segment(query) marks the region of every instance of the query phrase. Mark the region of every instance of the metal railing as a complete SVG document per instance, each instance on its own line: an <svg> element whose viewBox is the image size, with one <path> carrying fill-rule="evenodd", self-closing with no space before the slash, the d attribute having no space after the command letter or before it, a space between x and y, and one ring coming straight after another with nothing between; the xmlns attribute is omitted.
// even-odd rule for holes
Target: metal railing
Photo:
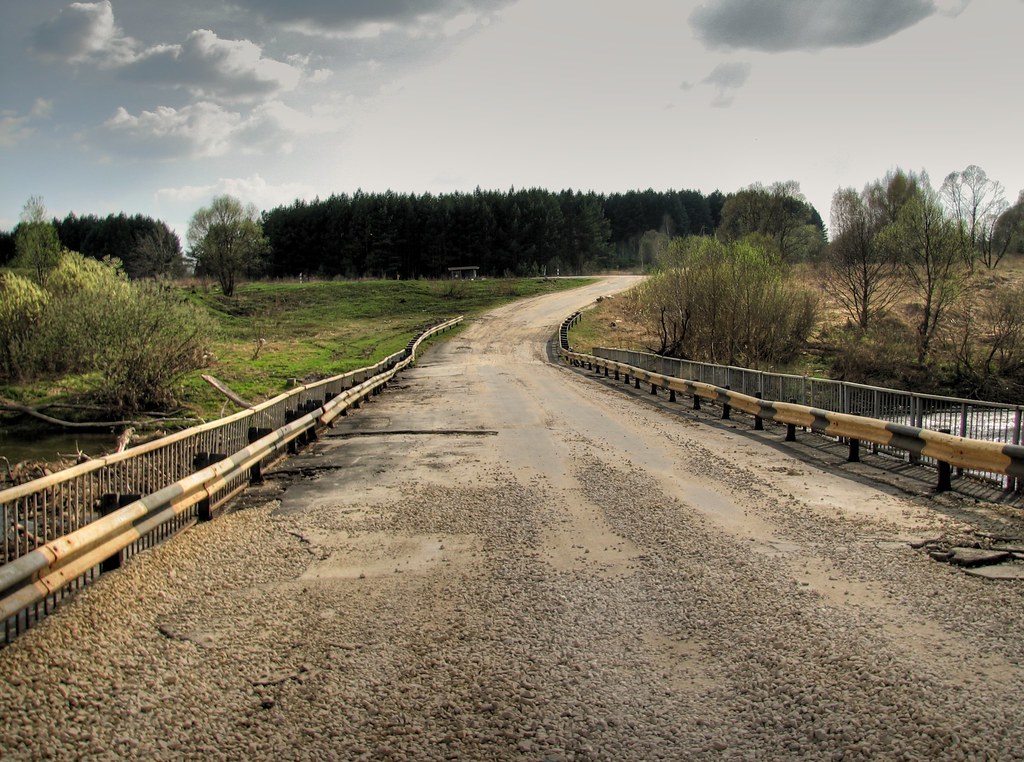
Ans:
<svg viewBox="0 0 1024 762"><path fill-rule="evenodd" d="M127 557L202 519L212 517L216 508L238 493L286 448L292 453L337 415L369 394L376 394L399 369L413 362L419 343L462 322L460 316L421 333L402 350L371 366L300 386L252 408L115 454L94 460L0 491L0 517L4 531L4 545L0 562L0 598L5 642L49 611L66 595L105 570L104 561L112 569ZM128 511L135 511L146 521L119 525ZM83 551L93 547L84 563L72 564L71 556ZM101 533L104 523L117 527L101 539L82 539Z"/></svg>
<svg viewBox="0 0 1024 762"><path fill-rule="evenodd" d="M1024 449L1021 445L1021 406L976 401L902 391L845 382L688 361L624 349L594 348L592 356L572 350L568 331L581 320L579 311L562 321L558 336L561 356L573 364L625 375L627 383L631 373L638 387L641 376L651 385L654 393L659 384L670 390L673 400L677 391L693 396L695 409L702 398L722 404L724 414L732 404L754 416L756 428L766 420L787 425L787 439L792 438L797 425L835 440L847 439L851 447L851 460L863 437L873 450L937 468L940 485L946 485L950 463L957 466L958 475L968 475L995 482L1010 491L1024 486Z"/></svg>
<svg viewBox="0 0 1024 762"><path fill-rule="evenodd" d="M665 375L697 381L749 395L847 414L863 416L919 428L950 433L963 437L1019 445L1022 432L1022 406L963 399L905 391L829 379L768 372L739 367L683 360L629 350L598 347L593 349L593 355ZM875 445L875 451L903 457L907 454L894 447ZM991 474L975 470L960 471L991 480ZM999 481L1006 487L1008 477L1000 477Z"/></svg>

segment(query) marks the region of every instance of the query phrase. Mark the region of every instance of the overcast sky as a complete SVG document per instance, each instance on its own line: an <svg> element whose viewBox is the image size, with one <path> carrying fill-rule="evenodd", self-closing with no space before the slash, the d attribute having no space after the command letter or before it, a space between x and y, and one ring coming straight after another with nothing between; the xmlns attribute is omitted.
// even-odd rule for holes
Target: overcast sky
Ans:
<svg viewBox="0 0 1024 762"><path fill-rule="evenodd" d="M51 215L139 213L166 220L183 239L191 213L225 191L263 208L355 190L424 193L531 187L609 192L649 188L731 192L756 182L796 180L827 223L832 193L840 187L860 188L896 167L927 171L936 187L948 173L975 163L1003 185L1011 202L1024 187L1023 0L286 0L104 0L88 2L0 0L0 229L13 228L28 197L41 195Z"/></svg>

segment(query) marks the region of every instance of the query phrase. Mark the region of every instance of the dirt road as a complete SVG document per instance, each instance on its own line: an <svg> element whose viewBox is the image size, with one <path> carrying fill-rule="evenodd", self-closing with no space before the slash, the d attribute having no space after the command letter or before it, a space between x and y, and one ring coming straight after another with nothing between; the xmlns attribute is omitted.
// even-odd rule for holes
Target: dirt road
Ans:
<svg viewBox="0 0 1024 762"><path fill-rule="evenodd" d="M344 419L312 449L289 461L236 511L147 553L78 596L70 605L0 653L0 755L5 759L67 758L212 759L1007 759L1024 757L1024 708L1016 692L1024 680L1024 599L1019 584L975 579L910 547L908 541L968 529L925 501L823 471L787 451L656 405L546 360L546 342L565 314L627 283L611 281L583 290L501 308L437 347L384 394Z"/></svg>

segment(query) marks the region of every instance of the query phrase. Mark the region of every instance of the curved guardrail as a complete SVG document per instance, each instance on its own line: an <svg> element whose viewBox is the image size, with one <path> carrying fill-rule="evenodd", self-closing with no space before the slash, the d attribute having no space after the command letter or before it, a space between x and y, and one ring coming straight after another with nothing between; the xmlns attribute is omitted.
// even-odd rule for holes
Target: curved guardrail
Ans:
<svg viewBox="0 0 1024 762"><path fill-rule="evenodd" d="M398 353L373 366L299 388L219 423L232 427L238 420L257 421L285 398L295 405L284 417L289 420L275 429L248 426L246 445L212 460L207 452L192 461L202 465L196 471L166 483L146 494L118 500L109 512L82 526L30 549L0 567L0 621L4 622L7 642L58 602L58 594L87 576L120 566L130 548L170 526L177 530L194 521L213 518L215 508L259 477L263 466L286 449L291 451L366 397L379 393L398 372L414 362L419 344L463 321L461 315L423 332ZM6 518L8 505L27 500L45 503L52 487L111 465L159 449L159 442L76 467L0 492ZM216 422L169 437L171 446L210 429ZM348 382L361 375L369 377L333 394L327 387ZM323 398L295 404L312 389L326 391ZM76 497L89 499L109 485L109 481ZM104 492L102 497L119 497L116 493ZM41 611L26 612L42 605Z"/></svg>
<svg viewBox="0 0 1024 762"><path fill-rule="evenodd" d="M950 466L1004 475L1019 480L1024 479L1024 446L981 440L923 428L793 403L768 400L699 381L692 381L654 372L618 361L573 351L568 340L568 329L579 320L579 312L564 320L560 330L560 356L570 363L630 381L639 389L641 381L651 385L652 394L661 389L668 391L674 401L677 392L692 396L696 408L702 400L720 404L725 418L733 408L753 416L758 429L766 420L787 426L787 439L793 440L796 426L828 436L850 439L850 460L859 459L859 443L866 442L907 451L914 457L932 457L939 465L939 490L950 489Z"/></svg>

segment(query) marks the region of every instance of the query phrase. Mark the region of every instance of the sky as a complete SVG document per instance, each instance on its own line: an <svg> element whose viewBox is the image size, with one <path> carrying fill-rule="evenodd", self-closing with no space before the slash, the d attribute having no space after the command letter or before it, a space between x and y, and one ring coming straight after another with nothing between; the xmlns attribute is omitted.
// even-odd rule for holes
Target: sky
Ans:
<svg viewBox="0 0 1024 762"><path fill-rule="evenodd" d="M423 194L532 187L609 193L648 188L731 192L758 183L794 180L828 223L832 195L839 187L861 188L897 168L927 172L936 188L947 174L977 164L1003 186L1011 203L1024 188L1024 75L1024 0L289 0L102 0L95 2L0 0L0 230L14 228L29 196L41 196L50 215L144 214L167 222L183 240L192 214L224 192L263 209L359 190Z"/></svg>

